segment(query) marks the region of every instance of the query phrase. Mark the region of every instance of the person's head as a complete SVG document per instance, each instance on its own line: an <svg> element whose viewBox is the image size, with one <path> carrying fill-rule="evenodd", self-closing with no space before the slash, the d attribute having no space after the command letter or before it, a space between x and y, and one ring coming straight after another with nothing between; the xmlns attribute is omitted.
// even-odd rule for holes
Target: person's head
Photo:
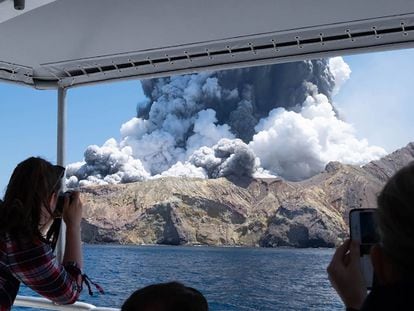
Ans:
<svg viewBox="0 0 414 311"><path fill-rule="evenodd" d="M371 256L375 271L379 279L383 283L389 283L409 277L414 277L414 268L413 264L414 260L414 161L407 166L398 171L385 185L378 198L378 224L381 244L373 248L371 252Z"/></svg>
<svg viewBox="0 0 414 311"><path fill-rule="evenodd" d="M61 179L64 173L64 167L53 165L44 159L36 157L31 157L18 164L14 170L7 186L3 201L0 208L0 231L14 234L23 233L27 236L34 236L40 234L40 227L48 222L52 217L57 200L57 196L61 186Z"/></svg>
<svg viewBox="0 0 414 311"><path fill-rule="evenodd" d="M122 306L121 311L138 311L136 310L145 311L208 311L208 304L206 299L200 292L193 288L185 286L183 284L176 282L171 282L169 283L164 283L151 285L143 288L136 291L126 300Z"/></svg>

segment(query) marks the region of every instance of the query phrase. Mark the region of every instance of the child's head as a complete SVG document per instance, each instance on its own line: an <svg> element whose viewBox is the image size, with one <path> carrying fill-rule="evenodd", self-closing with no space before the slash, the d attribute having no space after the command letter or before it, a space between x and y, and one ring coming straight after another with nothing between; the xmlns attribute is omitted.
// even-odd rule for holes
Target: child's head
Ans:
<svg viewBox="0 0 414 311"><path fill-rule="evenodd" d="M185 286L183 284L176 282L171 282L169 283L164 283L151 285L143 288L136 291L126 300L121 309L121 311L133 311L137 310L146 311L208 311L208 304L205 298L200 292L193 288Z"/></svg>

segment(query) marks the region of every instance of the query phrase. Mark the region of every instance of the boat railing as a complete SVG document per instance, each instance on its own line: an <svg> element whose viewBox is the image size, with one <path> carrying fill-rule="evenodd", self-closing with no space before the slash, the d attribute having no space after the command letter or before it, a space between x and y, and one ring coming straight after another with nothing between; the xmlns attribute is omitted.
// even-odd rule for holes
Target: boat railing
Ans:
<svg viewBox="0 0 414 311"><path fill-rule="evenodd" d="M106 311L120 311L120 309L116 308L101 307L97 307L91 304L83 302L77 302L73 304L69 305L58 305L49 300L45 298L37 297L25 296L17 295L13 306L25 307L40 308L48 310L83 310Z"/></svg>

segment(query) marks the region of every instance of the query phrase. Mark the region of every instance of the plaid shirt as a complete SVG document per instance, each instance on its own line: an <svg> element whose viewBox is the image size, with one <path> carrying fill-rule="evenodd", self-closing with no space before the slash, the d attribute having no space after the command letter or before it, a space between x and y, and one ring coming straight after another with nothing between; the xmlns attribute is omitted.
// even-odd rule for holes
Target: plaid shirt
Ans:
<svg viewBox="0 0 414 311"><path fill-rule="evenodd" d="M18 291L21 281L36 292L58 304L69 304L73 303L78 299L82 286L80 269L73 263L68 263L60 264L55 257L50 246L46 243L38 239L34 241L22 238L12 238L7 234L0 237L0 311L6 311L10 310Z"/></svg>

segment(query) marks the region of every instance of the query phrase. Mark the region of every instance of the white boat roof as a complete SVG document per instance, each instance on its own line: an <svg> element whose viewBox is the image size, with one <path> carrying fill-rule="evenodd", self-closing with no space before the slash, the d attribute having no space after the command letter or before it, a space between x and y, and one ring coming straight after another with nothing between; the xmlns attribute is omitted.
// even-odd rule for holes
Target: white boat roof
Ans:
<svg viewBox="0 0 414 311"><path fill-rule="evenodd" d="M125 0L27 0L25 11L16 11L13 7L13 0L0 0L0 79L15 83L20 83L39 88L64 88L91 83L127 78L146 78L193 72L212 69L224 69L364 52L412 47L414 35L414 0L315 0L311 1L295 0Z"/></svg>

